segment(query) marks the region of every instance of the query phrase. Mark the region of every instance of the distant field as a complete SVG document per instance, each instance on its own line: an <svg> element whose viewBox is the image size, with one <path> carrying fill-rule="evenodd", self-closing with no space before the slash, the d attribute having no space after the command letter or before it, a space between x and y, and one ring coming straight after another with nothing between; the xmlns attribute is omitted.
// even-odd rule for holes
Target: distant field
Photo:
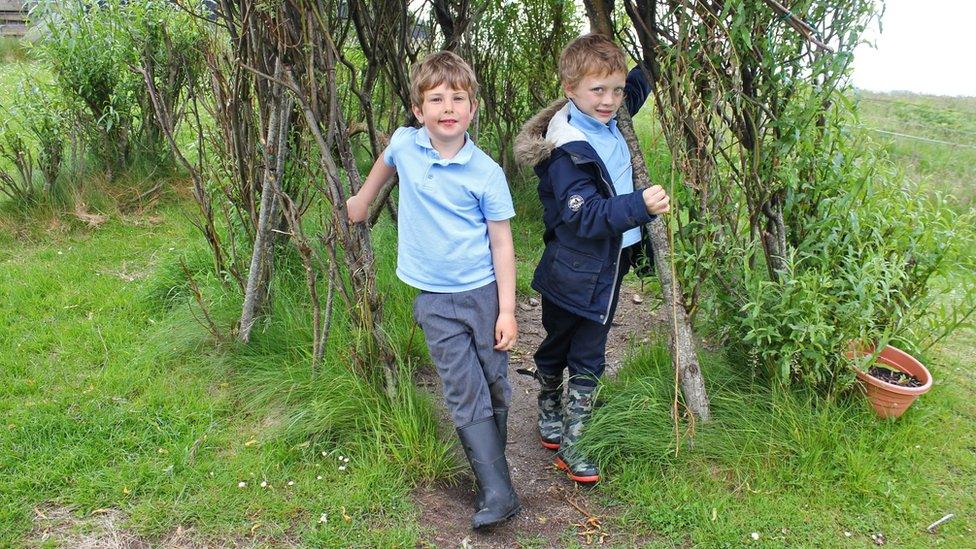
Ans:
<svg viewBox="0 0 976 549"><path fill-rule="evenodd" d="M878 143L882 143L898 167L910 178L933 190L947 192L954 196L962 207L972 208L976 199L976 97L944 97L897 93L859 92L861 125L872 130Z"/></svg>

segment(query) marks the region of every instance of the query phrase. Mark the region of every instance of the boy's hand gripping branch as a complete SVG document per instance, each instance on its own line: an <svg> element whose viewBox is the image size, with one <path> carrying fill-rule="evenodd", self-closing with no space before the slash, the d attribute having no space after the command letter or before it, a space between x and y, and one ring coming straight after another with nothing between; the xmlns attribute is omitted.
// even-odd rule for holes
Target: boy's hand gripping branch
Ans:
<svg viewBox="0 0 976 549"><path fill-rule="evenodd" d="M669 198L661 185L655 185L642 190L643 199L648 212L653 215L657 215L669 212L670 210Z"/></svg>

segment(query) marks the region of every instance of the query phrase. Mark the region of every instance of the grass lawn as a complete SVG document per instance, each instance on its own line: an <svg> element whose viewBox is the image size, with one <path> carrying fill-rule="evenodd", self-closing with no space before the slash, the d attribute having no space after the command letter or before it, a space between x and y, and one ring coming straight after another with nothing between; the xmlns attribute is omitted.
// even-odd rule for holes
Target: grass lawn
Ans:
<svg viewBox="0 0 976 549"><path fill-rule="evenodd" d="M300 437L288 434L289 410L280 394L273 405L262 405L249 389L263 371L244 354L215 350L183 300L168 310L158 297L167 284L160 272L172 267L197 238L181 207L166 207L152 215L114 219L93 231L76 226L34 227L14 238L14 226L4 223L0 246L0 346L7 350L0 360L0 547L32 542L31 531L41 518L61 508L69 509L83 531L85 521L103 509L122 509L127 516L125 526L149 537L169 535L178 525L189 526L201 540L248 539L320 544L413 545L416 533L401 464L384 458L354 436ZM294 389L302 385L302 375L288 370L286 357L265 353L266 368L291 373ZM307 393L309 408L320 400Z"/></svg>
<svg viewBox="0 0 976 549"><path fill-rule="evenodd" d="M357 341L344 313L337 314L328 358L322 372L309 371L309 320L300 265L291 258L279 269L271 320L259 326L249 347L213 339L198 320L201 315L180 264L194 273L209 309L219 326L227 329L240 309L239 298L212 275L201 237L187 220L193 209L185 200L168 196L156 209L127 213L110 210L106 223L90 228L70 214L24 217L0 202L0 349L0 466L0 546L45 545L44 532L57 526L74 542L97 533L100 516L120 511L120 527L151 540L167 540L183 527L197 543L415 546L423 529L408 496L412 485L454 475L456 466L442 438L429 396L408 386L389 404L344 366ZM657 344L635 351L596 418L606 435L594 444L610 475L597 494L615 505L629 527L650 531L662 545L867 546L879 534L896 546L975 546L976 482L976 332L965 329L925 357L937 384L898 422L876 421L859 398L817 404L801 396L773 394L747 377L745 364L731 364L720 353L704 353L703 362L716 420L697 429L694 448L683 441L677 454L669 411L673 387L668 358ZM976 100L861 94L861 125L941 141L976 144ZM877 139L909 177L957 197L960 208L973 207L976 150L878 133ZM375 231L379 261L378 287L384 296L390 334L407 368L426 358L421 337L410 328L410 291L394 280L394 229L385 223ZM537 206L531 186L517 185L513 228L519 261L518 291L526 293L541 246ZM15 63L0 63L0 98L11 97L22 68ZM957 516L932 535L924 527L950 512ZM639 129L653 124L646 114L638 118Z"/></svg>

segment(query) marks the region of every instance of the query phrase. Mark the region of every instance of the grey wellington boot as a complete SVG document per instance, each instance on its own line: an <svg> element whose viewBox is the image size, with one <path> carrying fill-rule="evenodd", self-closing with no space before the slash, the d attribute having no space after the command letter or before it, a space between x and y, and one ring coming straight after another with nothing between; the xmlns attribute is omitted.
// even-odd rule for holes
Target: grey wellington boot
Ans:
<svg viewBox="0 0 976 549"><path fill-rule="evenodd" d="M519 501L514 491L498 428L493 417L473 422L457 429L458 435L480 488L483 492L484 502L472 518L472 528L478 528L498 523L513 517L520 509Z"/></svg>
<svg viewBox="0 0 976 549"><path fill-rule="evenodd" d="M566 472L570 479L582 483L594 483L600 480L599 472L596 464L590 461L577 450L576 445L592 413L596 388L569 383L567 401L563 412L562 435L561 445L554 461L555 465Z"/></svg>
<svg viewBox="0 0 976 549"><path fill-rule="evenodd" d="M540 390L538 396L538 426L541 445L548 449L556 450L560 449L563 418L563 378L562 373L556 376L548 376L536 370L536 377L540 383Z"/></svg>
<svg viewBox="0 0 976 549"><path fill-rule="evenodd" d="M507 444L507 430L508 408L494 408L493 410L495 423L498 430L501 441L502 447L505 448ZM475 502L475 508L479 510L484 507L484 494L479 483L477 487Z"/></svg>

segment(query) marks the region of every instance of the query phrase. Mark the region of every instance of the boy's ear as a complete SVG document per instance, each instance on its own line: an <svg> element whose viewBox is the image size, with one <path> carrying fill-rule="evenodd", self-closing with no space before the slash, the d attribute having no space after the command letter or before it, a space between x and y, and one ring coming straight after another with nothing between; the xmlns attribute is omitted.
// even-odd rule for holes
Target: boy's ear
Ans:
<svg viewBox="0 0 976 549"><path fill-rule="evenodd" d="M572 98L573 98L575 93L574 88L576 87L572 86L571 86L567 83L563 83L562 88L566 97L571 99Z"/></svg>
<svg viewBox="0 0 976 549"><path fill-rule="evenodd" d="M416 105L411 105L411 108L414 115L417 120L422 124L423 124L422 114L422 110Z"/></svg>
<svg viewBox="0 0 976 549"><path fill-rule="evenodd" d="M473 98L471 100L471 114L472 116L476 113L479 106L477 99Z"/></svg>

